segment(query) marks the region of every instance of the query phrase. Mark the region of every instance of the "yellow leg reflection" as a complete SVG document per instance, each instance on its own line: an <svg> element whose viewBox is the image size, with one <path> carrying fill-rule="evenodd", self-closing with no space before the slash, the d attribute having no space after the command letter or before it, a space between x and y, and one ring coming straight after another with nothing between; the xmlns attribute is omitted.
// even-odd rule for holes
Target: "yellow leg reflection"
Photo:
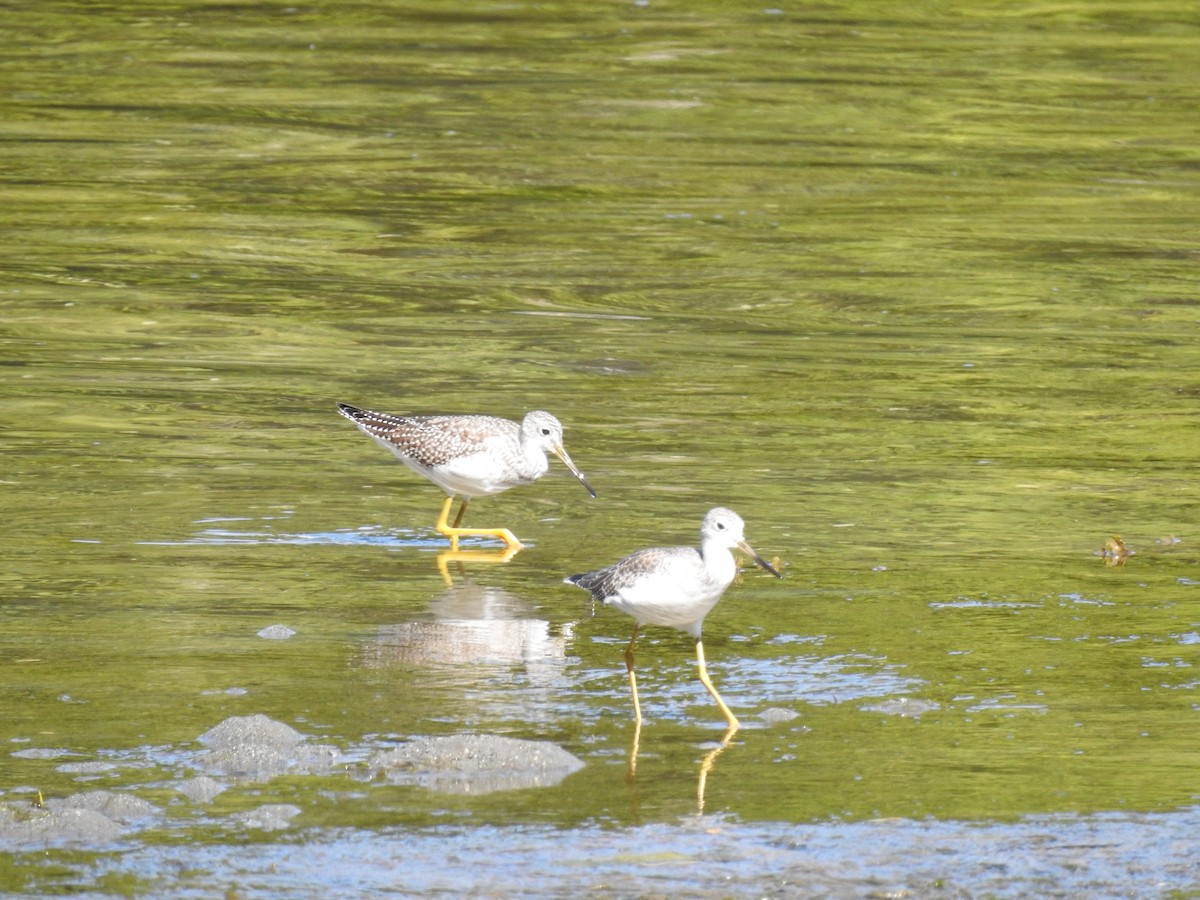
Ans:
<svg viewBox="0 0 1200 900"><path fill-rule="evenodd" d="M717 757L730 745L732 737L738 730L737 726L733 725L726 730L718 746L707 752L701 761L697 783L697 815L703 815L707 777L713 766Z"/></svg>
<svg viewBox="0 0 1200 900"><path fill-rule="evenodd" d="M448 517L454 500L454 496L448 496L444 503L435 527L437 532L450 538L451 550L457 550L460 537L473 536L492 537L500 539L511 549L520 549L524 546L508 529L460 528L469 500L463 500L453 525L449 524Z"/></svg>
<svg viewBox="0 0 1200 900"><path fill-rule="evenodd" d="M460 564L468 562L492 564L507 563L520 551L521 547L508 547L501 550L465 550L453 549L439 553L436 559L439 572L447 587L453 586L453 579L449 570L449 563L458 563L460 575L465 575Z"/></svg>
<svg viewBox="0 0 1200 900"><path fill-rule="evenodd" d="M635 723L628 760L626 779L627 783L631 784L636 780L637 760L640 741L641 721L639 718Z"/></svg>
<svg viewBox="0 0 1200 900"><path fill-rule="evenodd" d="M738 729L730 726L723 734L719 744L705 753L700 762L696 788L697 815L703 815L708 775L713 768L717 757L729 747ZM640 735L642 724L638 719L633 731L627 765L626 782L632 786L636 780L638 756L640 748Z"/></svg>

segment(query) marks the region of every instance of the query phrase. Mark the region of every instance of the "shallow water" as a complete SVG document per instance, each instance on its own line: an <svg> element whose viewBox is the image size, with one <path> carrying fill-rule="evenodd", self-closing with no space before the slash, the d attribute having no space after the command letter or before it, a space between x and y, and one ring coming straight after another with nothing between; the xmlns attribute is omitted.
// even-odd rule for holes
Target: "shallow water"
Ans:
<svg viewBox="0 0 1200 900"><path fill-rule="evenodd" d="M859 895L863 892L1133 894L1196 891L1200 616L1195 459L1198 192L1195 115L1200 30L1186 4L941 5L936 12L861 4L802 9L651 4L360 4L338 7L56 3L0 15L17 42L0 65L0 218L8 246L0 291L6 551L0 578L0 657L4 662L0 803L115 788L152 800L165 816L114 845L12 846L0 871L0 890L138 895L437 894L469 882L483 894L521 876L526 893ZM264 713L351 754L427 734L491 733L558 742L587 764L558 786L470 797L318 774L231 786L208 805L179 797L195 738L226 717ZM493 544L439 572L438 493L336 416L337 400L394 412L551 410L565 423L567 447L600 495L593 502L558 462L540 483L472 504L468 524L507 526L531 546L502 565ZM749 569L705 622L709 670L746 728L722 751L719 714L699 684L686 637L649 630L637 654L646 722L635 744L621 654L631 623L560 580L644 545L693 542L704 511L719 503L737 509L757 550L788 565L782 583ZM254 829L231 817L265 803L299 808L281 831ZM1115 533L1134 551L1119 567L1098 554ZM258 637L274 623L296 630L287 641ZM717 861L688 856L710 835ZM405 853L404 880L386 864Z"/></svg>

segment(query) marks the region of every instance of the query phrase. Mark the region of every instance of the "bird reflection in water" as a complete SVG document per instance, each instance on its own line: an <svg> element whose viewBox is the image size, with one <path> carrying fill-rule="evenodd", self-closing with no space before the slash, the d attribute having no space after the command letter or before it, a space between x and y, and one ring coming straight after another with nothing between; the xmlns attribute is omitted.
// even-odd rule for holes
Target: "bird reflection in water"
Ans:
<svg viewBox="0 0 1200 900"><path fill-rule="evenodd" d="M500 564L508 562L523 548L519 547L507 546L502 549L469 548L465 549L460 547L440 552L437 557L436 562L440 576L447 587L452 587L454 582L450 569L452 562L461 578L467 577L463 563Z"/></svg>
<svg viewBox="0 0 1200 900"><path fill-rule="evenodd" d="M522 668L526 686L542 689L542 699L559 696L568 655L567 648L573 632L572 622L556 625L537 616L534 604L504 589L467 582L451 585L429 603L430 618L381 626L375 637L363 649L363 665L370 668L385 668L400 665L410 668L419 667L429 672L441 669L452 675L454 683L461 687L464 679L493 684L498 669Z"/></svg>
<svg viewBox="0 0 1200 900"><path fill-rule="evenodd" d="M738 727L728 727L717 744L706 751L700 761L697 777L696 790L696 815L703 815L708 777L714 766L717 759L732 743L732 738L738 732ZM638 757L640 749L642 721L635 720L626 773L626 782L632 787L636 781Z"/></svg>

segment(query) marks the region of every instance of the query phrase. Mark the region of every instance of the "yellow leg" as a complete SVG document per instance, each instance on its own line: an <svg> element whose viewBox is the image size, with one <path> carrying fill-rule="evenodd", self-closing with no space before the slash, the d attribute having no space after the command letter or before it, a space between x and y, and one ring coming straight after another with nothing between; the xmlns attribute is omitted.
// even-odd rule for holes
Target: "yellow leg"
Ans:
<svg viewBox="0 0 1200 900"><path fill-rule="evenodd" d="M448 521L449 512L454 500L454 496L448 496L442 508L435 528L437 532L446 536L450 539L452 550L457 550L459 538L465 536L477 536L494 537L500 539L510 548L519 549L524 546L508 529L469 529L459 527L464 515L468 502L464 499L455 520L454 525L450 525Z"/></svg>
<svg viewBox="0 0 1200 900"><path fill-rule="evenodd" d="M728 728L725 740L740 727L740 723L717 692L708 675L701 640L696 639L696 652L699 668L699 678L718 705L728 724Z"/></svg>
<svg viewBox="0 0 1200 900"><path fill-rule="evenodd" d="M642 718L634 668L634 650L641 625L635 625L632 637L625 650L625 658L633 702L636 722L640 725Z"/></svg>
<svg viewBox="0 0 1200 900"><path fill-rule="evenodd" d="M458 539L457 535L453 533L453 529L448 523L448 516L454 500L454 495L449 495L445 500L435 527L437 532L449 536L452 549L458 550Z"/></svg>

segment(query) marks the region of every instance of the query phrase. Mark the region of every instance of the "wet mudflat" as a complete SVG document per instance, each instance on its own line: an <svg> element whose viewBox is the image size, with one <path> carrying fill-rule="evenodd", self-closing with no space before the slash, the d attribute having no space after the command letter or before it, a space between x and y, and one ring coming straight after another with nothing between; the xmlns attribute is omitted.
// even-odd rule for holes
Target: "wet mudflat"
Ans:
<svg viewBox="0 0 1200 900"><path fill-rule="evenodd" d="M168 764L186 769L188 777L148 785L159 793L173 791L192 804L209 804L229 787L260 784L282 776L341 776L358 780L419 785L446 792L475 795L555 784L584 765L568 752L554 745L491 735L442 736L408 739L389 749L350 748L345 752L334 746L309 742L295 729L261 715L228 718L197 738L198 749L160 747L138 753L110 755L110 761L71 761L58 767L85 780L122 768L151 768ZM129 792L99 789L47 800L42 795L0 806L0 841L11 846L103 845L134 836L144 829L168 826L165 810ZM228 828L270 831L288 827L289 820L303 811L289 804L265 804L214 823ZM74 756L70 751L38 750L14 751L14 759L57 759Z"/></svg>
<svg viewBox="0 0 1200 900"><path fill-rule="evenodd" d="M13 885L38 885L31 893L109 894L191 897L233 892L252 896L505 895L552 897L583 891L599 896L775 896L779 897L942 896L1187 896L1195 885L1197 863L1190 852L1198 822L1195 808L1183 814L1122 813L1028 816L1014 822L894 819L814 823L755 823L697 811L671 822L615 828L600 822L576 827L474 823L475 815L448 815L445 823L411 827L305 827L313 801L271 802L272 781L305 782L304 794L343 806L371 805L382 784L414 786L434 800L553 787L582 768L583 762L556 745L488 735L413 738L387 750L365 746L346 749L314 743L288 726L260 715L227 718L187 747L161 747L58 766L84 782L119 768L185 774L119 790L85 790L63 798L13 799L0 806L0 839L8 850L6 872ZM61 755L46 751L14 755L27 759L56 759ZM233 805L219 802L226 791L239 797Z"/></svg>

